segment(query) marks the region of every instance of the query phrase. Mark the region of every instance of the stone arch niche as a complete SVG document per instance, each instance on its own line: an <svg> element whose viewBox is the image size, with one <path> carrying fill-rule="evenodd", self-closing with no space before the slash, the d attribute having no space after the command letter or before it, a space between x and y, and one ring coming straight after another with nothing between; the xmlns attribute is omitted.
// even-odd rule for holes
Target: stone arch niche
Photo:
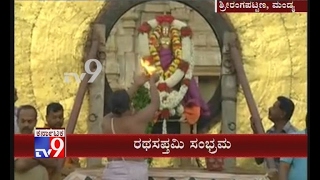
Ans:
<svg viewBox="0 0 320 180"><path fill-rule="evenodd" d="M194 38L196 51L199 55L200 63L209 62L209 64L203 64L202 68L211 67L213 72L209 72L208 69L201 69L200 64L198 69L200 76L200 90L209 92L203 96L211 96L204 99L208 100L211 111L211 115L210 119L199 119L198 132L205 132L220 121L220 116L222 108L221 104L222 100L221 93L222 84L220 80L220 68L222 56L223 42L224 34L228 32L234 32L233 27L226 17L220 14L213 13L215 8L214 0L203 0L200 2L192 0L180 0L172 1L164 0L160 1L146 0L128 0L124 1L114 0L108 0L94 23L104 24L106 27L106 66L105 104L107 104L108 98L113 89L126 88L131 82L134 73L133 69L138 65L137 60L138 55L135 51L136 37L137 32L134 30L143 22L152 19L157 15L166 13L172 15L178 19L184 21L189 24L195 34ZM106 105L103 112L106 114L110 111ZM207 61L201 59L206 59L210 56L214 56ZM206 75L201 73L203 72L209 73ZM207 88L201 88L202 84ZM120 72L126 72L124 75Z"/></svg>

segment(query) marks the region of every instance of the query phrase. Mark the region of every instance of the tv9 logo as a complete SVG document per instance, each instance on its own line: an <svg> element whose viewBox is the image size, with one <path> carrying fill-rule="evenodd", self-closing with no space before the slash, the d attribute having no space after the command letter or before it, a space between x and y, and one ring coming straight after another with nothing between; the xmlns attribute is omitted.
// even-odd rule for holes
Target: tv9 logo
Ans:
<svg viewBox="0 0 320 180"><path fill-rule="evenodd" d="M63 129L37 129L35 130L34 143L34 157L37 158L65 158L66 156L66 152L65 141L66 143L65 130Z"/></svg>
<svg viewBox="0 0 320 180"><path fill-rule="evenodd" d="M86 74L91 75L90 80L89 78L88 83L92 83L98 76L102 71L103 67L100 61L96 59L90 59L86 61L84 66L85 72L85 73L78 74L74 72L68 72L64 73L64 82L69 84L72 76L76 82L79 83L83 80L86 75ZM93 71L92 72L91 67L95 67L95 71ZM95 64L92 64L93 63Z"/></svg>

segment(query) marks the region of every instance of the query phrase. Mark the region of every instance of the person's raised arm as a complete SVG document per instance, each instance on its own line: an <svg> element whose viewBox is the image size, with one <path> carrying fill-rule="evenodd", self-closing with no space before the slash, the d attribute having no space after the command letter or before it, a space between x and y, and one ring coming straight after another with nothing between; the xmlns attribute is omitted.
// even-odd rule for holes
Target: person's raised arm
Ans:
<svg viewBox="0 0 320 180"><path fill-rule="evenodd" d="M146 81L147 83L148 77L144 74L139 74L141 75L137 75L134 77L134 81L130 88L127 90L128 96L129 94L130 99L133 98L133 97L141 85L142 86Z"/></svg>
<svg viewBox="0 0 320 180"><path fill-rule="evenodd" d="M139 86L134 82L127 91L128 95L129 95L130 99L133 98L133 97L139 88Z"/></svg>
<svg viewBox="0 0 320 180"><path fill-rule="evenodd" d="M37 160L30 158L17 158L16 160L15 158L14 167L15 171L20 172L20 173L25 172L29 170L38 165L39 165L39 162Z"/></svg>
<svg viewBox="0 0 320 180"><path fill-rule="evenodd" d="M155 74L151 76L149 81L150 85L150 97L151 101L149 105L148 105L143 109L136 113L133 117L135 119L140 121L142 121L140 120L149 122L153 119L156 112L159 109L160 105L160 99L158 90L156 84L159 78L159 75Z"/></svg>

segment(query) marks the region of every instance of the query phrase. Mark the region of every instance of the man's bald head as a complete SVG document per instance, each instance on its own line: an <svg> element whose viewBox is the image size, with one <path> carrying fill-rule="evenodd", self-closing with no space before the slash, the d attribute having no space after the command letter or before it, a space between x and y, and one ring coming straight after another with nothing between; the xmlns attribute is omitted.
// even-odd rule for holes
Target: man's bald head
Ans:
<svg viewBox="0 0 320 180"><path fill-rule="evenodd" d="M31 134L36 125L37 121L37 111L35 107L31 105L22 105L24 106L20 106L17 113L17 121L19 128L21 134Z"/></svg>

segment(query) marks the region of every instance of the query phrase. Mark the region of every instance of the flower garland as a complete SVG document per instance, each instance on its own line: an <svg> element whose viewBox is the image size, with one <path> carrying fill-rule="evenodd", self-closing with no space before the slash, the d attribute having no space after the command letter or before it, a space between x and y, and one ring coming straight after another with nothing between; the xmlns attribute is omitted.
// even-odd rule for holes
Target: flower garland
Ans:
<svg viewBox="0 0 320 180"><path fill-rule="evenodd" d="M183 115L184 109L181 103L187 92L192 75L194 66L193 55L193 47L191 39L192 32L190 28L184 23L178 20L174 20L173 16L164 15L150 21L143 23L139 30L140 32L139 36L140 50L140 54L143 56L143 60L148 62L149 66L154 66L161 75L157 85L160 96L160 116L164 119L163 126L163 132L165 135L166 129L166 121L164 120L174 115ZM170 32L171 38L171 44L174 57L167 71L163 71L160 62L160 57L158 53L160 46L159 39L161 35L161 22L166 22L171 24ZM181 81L181 85L179 91L173 90L172 88L179 83ZM145 83L145 87L149 89L150 87L149 83Z"/></svg>

